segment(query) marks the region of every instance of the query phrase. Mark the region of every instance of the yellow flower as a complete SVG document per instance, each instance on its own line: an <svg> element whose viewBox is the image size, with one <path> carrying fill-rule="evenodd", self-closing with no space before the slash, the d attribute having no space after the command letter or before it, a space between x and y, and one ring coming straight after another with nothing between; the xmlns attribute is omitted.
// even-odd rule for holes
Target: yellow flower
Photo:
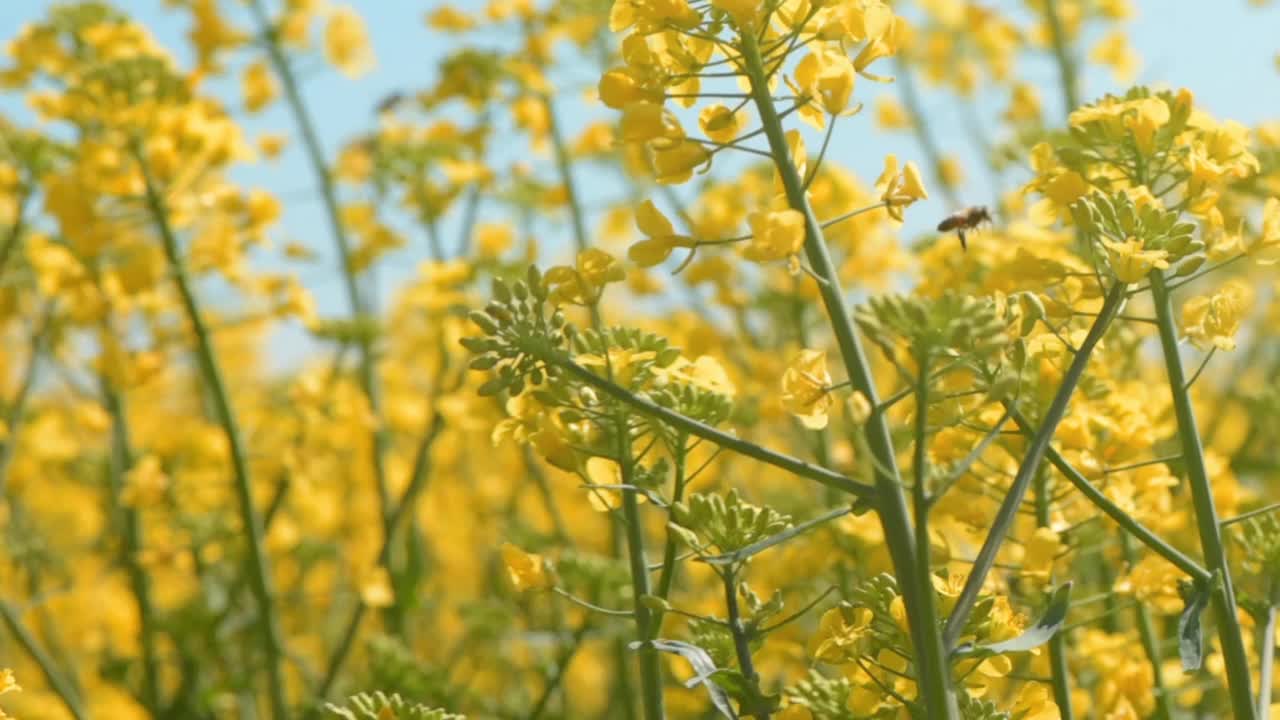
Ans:
<svg viewBox="0 0 1280 720"><path fill-rule="evenodd" d="M260 60L254 62L247 67L242 78L242 91L245 109L252 114L261 110L274 101L278 94L278 86L274 77L265 61Z"/></svg>
<svg viewBox="0 0 1280 720"><path fill-rule="evenodd" d="M1057 532L1048 527L1039 527L1032 535L1025 545L1022 569L1024 573L1039 578L1046 579L1050 576L1054 563L1064 546Z"/></svg>
<svg viewBox="0 0 1280 720"><path fill-rule="evenodd" d="M475 19L450 5L445 4L427 15L426 20L428 26L434 29L449 32L460 32L468 30L475 26Z"/></svg>
<svg viewBox="0 0 1280 720"><path fill-rule="evenodd" d="M1141 602L1153 605L1160 613L1169 614L1179 612L1183 606L1178 587L1180 581L1186 580L1186 574L1160 556L1152 554L1146 556L1115 582L1114 591L1126 595L1131 595Z"/></svg>
<svg viewBox="0 0 1280 720"><path fill-rule="evenodd" d="M615 460L597 456L588 459L584 470L591 485L615 487L591 487L587 489L590 506L597 512L607 512L622 507L622 491L615 486L624 484L621 466ZM636 501L641 504L647 501L647 496L641 493L636 493Z"/></svg>
<svg viewBox="0 0 1280 720"><path fill-rule="evenodd" d="M779 720L813 720L813 715L811 710L807 706L796 704L791 704L779 712L775 717Z"/></svg>
<svg viewBox="0 0 1280 720"><path fill-rule="evenodd" d="M377 567L367 574L360 586L360 596L363 603L368 606L374 608L390 607L394 602L395 597L388 570L384 567Z"/></svg>
<svg viewBox="0 0 1280 720"><path fill-rule="evenodd" d="M1271 196L1265 201L1262 214L1262 230L1257 240L1249 245L1247 252L1258 265L1271 265L1280 260L1280 199Z"/></svg>
<svg viewBox="0 0 1280 720"><path fill-rule="evenodd" d="M803 214L796 210L788 208L781 210L769 210L752 213L748 219L753 236L742 254L745 258L754 262L768 262L790 258L800 251L805 241L805 219Z"/></svg>
<svg viewBox="0 0 1280 720"><path fill-rule="evenodd" d="M636 211L636 226L647 238L631 246L627 257L643 267L651 267L665 261L675 247L691 248L696 246L696 241L692 237L676 234L673 225L654 204L651 200L645 200Z"/></svg>
<svg viewBox="0 0 1280 720"><path fill-rule="evenodd" d="M1183 307L1182 321L1185 333L1195 347L1201 350L1213 348L1226 351L1235 349L1236 342L1234 337L1250 308L1253 293L1251 287L1239 279L1229 281L1220 289L1211 295L1196 296L1188 300Z"/></svg>
<svg viewBox="0 0 1280 720"><path fill-rule="evenodd" d="M881 95L876 101L876 123L882 130L905 130L911 128L912 122L909 115L900 102L888 95Z"/></svg>
<svg viewBox="0 0 1280 720"><path fill-rule="evenodd" d="M835 607L823 614L818 629L809 640L809 652L818 661L834 664L848 663L866 653L871 636L873 615L868 608Z"/></svg>
<svg viewBox="0 0 1280 720"><path fill-rule="evenodd" d="M712 104L704 108L699 115L699 126L708 138L717 142L727 143L733 140L740 132L744 124L744 111L735 112L723 104Z"/></svg>
<svg viewBox="0 0 1280 720"><path fill-rule="evenodd" d="M928 195L917 167L914 162L908 162L899 173L897 156L889 153L885 159L885 167L876 183L876 188L880 193L881 200L886 203L889 215L898 222L903 220L903 208L920 199L927 199Z"/></svg>
<svg viewBox="0 0 1280 720"><path fill-rule="evenodd" d="M841 47L818 44L796 67L794 89L798 95L812 98L813 102L805 103L799 110L802 119L819 129L825 128L826 114L835 115L840 114L847 108L855 86L856 72L852 63Z"/></svg>
<svg viewBox="0 0 1280 720"><path fill-rule="evenodd" d="M325 29L324 38L325 55L329 62L345 75L353 79L357 78L365 74L373 68L375 60L363 20L351 7L343 6L333 10Z"/></svg>
<svg viewBox="0 0 1280 720"><path fill-rule="evenodd" d="M712 7L728 13L738 28L745 31L755 28L763 7L762 0L711 0Z"/></svg>
<svg viewBox="0 0 1280 720"><path fill-rule="evenodd" d="M826 365L826 351L805 349L791 362L784 372L781 383L783 405L786 410L796 416L806 428L821 429L828 425L828 412L833 400L829 391L832 381Z"/></svg>
<svg viewBox="0 0 1280 720"><path fill-rule="evenodd" d="M651 157L651 167L656 181L661 184L680 184L688 181L699 166L709 166L711 156L703 145L693 140L682 139L672 142L659 141L653 145Z"/></svg>
<svg viewBox="0 0 1280 720"><path fill-rule="evenodd" d="M1117 29L1111 32L1094 45L1089 54L1090 60L1110 67L1117 83L1124 84L1130 83L1137 72L1140 61L1140 57L1132 48L1128 40L1128 35L1122 30Z"/></svg>
<svg viewBox="0 0 1280 720"><path fill-rule="evenodd" d="M21 691L21 687L17 683L13 670L8 668L0 669L0 695L12 692Z"/></svg>
<svg viewBox="0 0 1280 720"><path fill-rule="evenodd" d="M501 552L504 564L509 580L516 591L521 592L548 589L554 586L554 579L549 570L549 565L545 558L539 554L529 553L508 542L501 545Z"/></svg>
<svg viewBox="0 0 1280 720"><path fill-rule="evenodd" d="M556 302L568 302L576 304L592 304L597 301L606 284L625 280L625 272L615 258L601 250L591 248L580 253L577 257L575 266L558 266L550 268L545 275L545 279L550 288L550 297Z"/></svg>
<svg viewBox="0 0 1280 720"><path fill-rule="evenodd" d="M1139 282L1155 269L1165 269L1170 265L1167 261L1168 253L1163 250L1145 250L1143 241L1132 237L1123 243L1104 238L1102 243L1107 253L1109 265L1118 280L1125 283Z"/></svg>

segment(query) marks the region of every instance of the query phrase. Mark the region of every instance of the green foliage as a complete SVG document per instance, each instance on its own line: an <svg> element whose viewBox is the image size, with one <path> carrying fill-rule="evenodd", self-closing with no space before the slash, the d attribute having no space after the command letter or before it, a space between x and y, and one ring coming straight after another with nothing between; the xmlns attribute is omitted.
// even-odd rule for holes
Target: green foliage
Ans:
<svg viewBox="0 0 1280 720"><path fill-rule="evenodd" d="M692 549L705 554L713 547L721 553L729 553L752 544L789 527L791 518L771 508L755 506L743 500L734 488L725 495L710 493L694 493L686 500L674 505L672 509L673 522L670 526Z"/></svg>
<svg viewBox="0 0 1280 720"><path fill-rule="evenodd" d="M800 681L785 691L784 695L790 704L803 706L809 709L816 720L847 720L853 717L846 708L847 699L852 689L852 685L848 679L842 676L832 677L824 676L816 670L810 670L807 678Z"/></svg>
<svg viewBox="0 0 1280 720"><path fill-rule="evenodd" d="M381 691L370 693L362 693L351 696L346 706L336 706L332 704L326 704L326 710L334 716L348 720L465 720L465 716L452 714L440 709L430 708L424 705L404 700L399 694L387 694Z"/></svg>

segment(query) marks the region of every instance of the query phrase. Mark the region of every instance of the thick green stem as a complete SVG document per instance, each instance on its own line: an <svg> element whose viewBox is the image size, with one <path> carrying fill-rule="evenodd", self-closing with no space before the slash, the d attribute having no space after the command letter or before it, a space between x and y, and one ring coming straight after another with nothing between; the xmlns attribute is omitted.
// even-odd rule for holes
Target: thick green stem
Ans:
<svg viewBox="0 0 1280 720"><path fill-rule="evenodd" d="M1178 348L1177 329L1170 295L1162 272L1156 269L1149 276L1163 354L1178 427L1178 434L1206 566L1209 571L1219 576L1212 600L1233 711L1237 720L1253 720L1255 713L1248 658L1238 617L1234 585L1231 575L1201 441Z"/></svg>
<svg viewBox="0 0 1280 720"><path fill-rule="evenodd" d="M805 253L817 282L852 387L865 395L874 409L866 423L867 442L876 461L875 479L877 511L904 602L916 657L921 698L932 717L947 720L959 716L952 690L949 666L938 629L938 619L924 600L934 592L932 586L922 586L915 568L916 544L888 422L880 405L871 371L843 295L838 274L829 253L820 224L805 194L803 180L791 159L783 125L771 98L760 48L753 33L742 33L741 49L745 72L751 85L752 96L790 207L802 213L806 222Z"/></svg>
<svg viewBox="0 0 1280 720"><path fill-rule="evenodd" d="M1074 720L1074 715L1071 698L1070 676L1067 659L1066 632L1056 632L1048 642L1050 657L1051 682L1055 701L1059 711L1060 720ZM1048 473L1046 468L1042 468L1036 473L1035 488L1035 510L1037 527L1048 527L1050 523L1050 495L1048 487Z"/></svg>
<svg viewBox="0 0 1280 720"><path fill-rule="evenodd" d="M248 569L251 588L258 608L270 701L274 719L281 720L289 716L281 664L281 646L278 621L273 604L269 564L263 544L262 523L255 504L246 451L209 330L199 306L162 197L140 147L134 146L133 153L143 178L146 202L163 246L172 277L177 287L183 311L196 339L196 355L201 374L229 448L233 479L240 517L248 544Z"/></svg>
<svg viewBox="0 0 1280 720"><path fill-rule="evenodd" d="M143 706L156 718L162 714L159 684L159 666L157 657L155 615L151 594L150 578L137 559L142 546L142 528L139 514L135 508L123 505L122 498L126 474L135 462L122 397L103 379L106 410L111 418L112 451L108 474L113 508L120 516L123 532L122 562L126 570L138 615L143 672L141 697Z"/></svg>
<svg viewBox="0 0 1280 720"><path fill-rule="evenodd" d="M650 593L648 563L644 550L643 530L635 490L623 490L623 519L626 531L627 551L632 580L634 613L636 624L636 638L643 642L651 638L652 613L643 601L643 597ZM646 720L664 720L665 716L660 659L656 649L646 644L638 648L641 682L641 687L644 716ZM623 483L629 486L633 483L634 469L629 447L622 447L620 459ZM624 423L623 428L624 437L623 445L629 444Z"/></svg>
<svg viewBox="0 0 1280 720"><path fill-rule="evenodd" d="M0 617L11 633L40 669L50 687L63 703L75 720L88 720L90 716L83 704L82 700L72 684L59 670L52 657L26 625L22 621L17 611L6 602L0 600Z"/></svg>
<svg viewBox="0 0 1280 720"><path fill-rule="evenodd" d="M1150 612L1145 603L1139 602L1135 605L1135 616L1141 641L1153 674L1154 693L1157 705L1155 717L1159 720L1169 720L1172 716L1168 693L1164 680L1162 661L1159 644ZM1131 542L1127 535L1121 534L1122 549L1127 564L1132 567L1136 561Z"/></svg>
<svg viewBox="0 0 1280 720"><path fill-rule="evenodd" d="M1018 510L1035 474L1051 443L1054 432L1065 415L1071 398L1082 377L1092 351L1102 338L1126 297L1126 284L1117 282L1108 293L1096 319L1075 354L1052 401L1031 441L1008 492L999 509L952 613L947 622L944 635L948 647L954 646L974 606L988 574L994 565L999 550L1016 520Z"/></svg>
<svg viewBox="0 0 1280 720"><path fill-rule="evenodd" d="M1059 69L1060 80L1065 106L1064 113L1068 114L1079 106L1078 85L1078 73L1075 60L1072 56L1065 30L1055 0L1043 0L1045 7L1045 19L1049 28L1054 55Z"/></svg>

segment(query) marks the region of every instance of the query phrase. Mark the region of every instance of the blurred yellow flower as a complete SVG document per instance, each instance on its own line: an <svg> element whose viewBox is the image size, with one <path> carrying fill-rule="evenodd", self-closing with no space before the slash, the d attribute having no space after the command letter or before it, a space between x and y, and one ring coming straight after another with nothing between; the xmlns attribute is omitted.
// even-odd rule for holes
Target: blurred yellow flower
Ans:
<svg viewBox="0 0 1280 720"><path fill-rule="evenodd" d="M363 19L354 9L348 6L342 6L332 10L324 34L324 48L326 57L330 63L346 76L353 79L358 78L372 70L375 64L375 59Z"/></svg>
<svg viewBox="0 0 1280 720"><path fill-rule="evenodd" d="M509 581L517 592L549 589L554 586L554 578L549 570L549 564L545 558L539 554L529 553L508 542L501 545L501 553Z"/></svg>
<svg viewBox="0 0 1280 720"><path fill-rule="evenodd" d="M1192 297L1184 303L1182 313L1182 321L1184 332L1194 346L1201 350L1213 348L1226 351L1236 349L1235 336L1248 313L1252 302L1252 288L1242 280L1234 279L1212 294Z"/></svg>

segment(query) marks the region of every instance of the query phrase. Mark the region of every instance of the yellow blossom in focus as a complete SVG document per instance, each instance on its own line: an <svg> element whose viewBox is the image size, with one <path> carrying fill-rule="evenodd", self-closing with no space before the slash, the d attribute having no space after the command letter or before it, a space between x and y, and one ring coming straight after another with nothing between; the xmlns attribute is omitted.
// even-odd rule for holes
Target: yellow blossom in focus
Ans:
<svg viewBox="0 0 1280 720"><path fill-rule="evenodd" d="M621 465L612 459L597 456L587 459L585 470L589 483L593 486L614 486L612 487L587 487L588 498L591 508L597 512L606 512L621 508L623 500L623 492L615 487L624 484ZM647 496L642 493L636 493L637 503L647 503Z"/></svg>
<svg viewBox="0 0 1280 720"><path fill-rule="evenodd" d="M550 295L557 301L563 301L579 304L592 304L597 301L606 284L625 281L625 271L614 257L603 251L594 248L590 248L578 254L575 266L557 266L549 269L545 275L545 279L550 288Z"/></svg>
<svg viewBox="0 0 1280 720"><path fill-rule="evenodd" d="M1153 269L1164 269L1170 266L1167 260L1168 252L1163 250L1146 250L1142 241L1136 238L1130 238L1124 242L1118 242L1105 238L1101 241L1106 251L1110 267L1118 280L1125 283L1141 282Z"/></svg>
<svg viewBox="0 0 1280 720"><path fill-rule="evenodd" d="M642 267L651 267L665 261L675 247L691 248L696 246L696 241L689 236L677 234L672 224L654 204L651 200L645 200L636 211L636 226L646 238L632 245L628 251L628 257Z"/></svg>
<svg viewBox="0 0 1280 720"><path fill-rule="evenodd" d="M875 185L880 194L880 198L886 204L889 216L900 222L903 220L903 208L921 199L928 199L928 194L925 188L918 168L914 162L908 162L900 172L896 155L890 154L885 157L885 166Z"/></svg>
<svg viewBox="0 0 1280 720"><path fill-rule="evenodd" d="M826 352L818 350L805 349L787 366L781 381L783 407L798 418L805 427L812 429L822 429L828 425L828 413L832 400L829 389L832 382L826 363Z"/></svg>

